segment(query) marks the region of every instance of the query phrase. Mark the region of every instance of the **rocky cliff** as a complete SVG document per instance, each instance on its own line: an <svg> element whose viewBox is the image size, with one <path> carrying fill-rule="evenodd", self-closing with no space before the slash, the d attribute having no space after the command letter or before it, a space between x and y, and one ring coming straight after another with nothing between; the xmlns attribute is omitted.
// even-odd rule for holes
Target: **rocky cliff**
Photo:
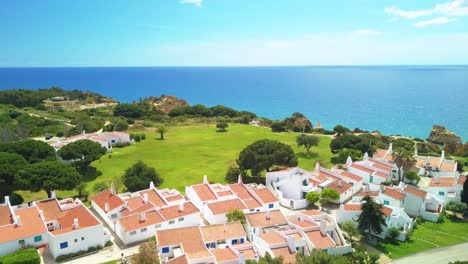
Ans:
<svg viewBox="0 0 468 264"><path fill-rule="evenodd" d="M168 113L172 110L183 106L189 106L188 102L182 99L178 99L176 96L162 95L161 96L161 97L152 96L148 98L142 100L151 103L154 108L163 111L164 113Z"/></svg>
<svg viewBox="0 0 468 264"><path fill-rule="evenodd" d="M434 125L431 130L429 137L427 141L437 144L444 145L446 150L450 150L447 152L454 152L458 150L462 145L462 139L457 135L453 132L447 129L443 126L438 125Z"/></svg>

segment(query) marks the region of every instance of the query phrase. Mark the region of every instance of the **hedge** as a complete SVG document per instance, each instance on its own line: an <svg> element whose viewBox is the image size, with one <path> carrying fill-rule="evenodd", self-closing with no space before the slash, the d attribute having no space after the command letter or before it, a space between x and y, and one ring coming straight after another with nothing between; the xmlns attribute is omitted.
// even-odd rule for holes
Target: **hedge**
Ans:
<svg viewBox="0 0 468 264"><path fill-rule="evenodd" d="M0 257L0 264L40 264L41 262L40 257L36 249L34 248L29 248L25 249L19 250L13 253Z"/></svg>

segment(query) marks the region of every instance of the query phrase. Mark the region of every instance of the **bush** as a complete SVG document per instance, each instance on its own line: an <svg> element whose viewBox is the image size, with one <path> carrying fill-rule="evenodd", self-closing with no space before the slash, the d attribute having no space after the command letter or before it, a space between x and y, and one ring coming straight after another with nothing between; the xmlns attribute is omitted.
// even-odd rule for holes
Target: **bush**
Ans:
<svg viewBox="0 0 468 264"><path fill-rule="evenodd" d="M95 246L91 247L90 246L87 250L83 250L76 252L64 255L61 255L56 258L56 262L64 262L64 261L72 259L86 254L100 250L104 247L101 246Z"/></svg>
<svg viewBox="0 0 468 264"><path fill-rule="evenodd" d="M131 145L131 143L129 142L118 142L114 144L113 147L116 148L121 148Z"/></svg>
<svg viewBox="0 0 468 264"><path fill-rule="evenodd" d="M108 188L107 184L104 182L100 182L93 185L93 191L96 193L100 192Z"/></svg>
<svg viewBox="0 0 468 264"><path fill-rule="evenodd" d="M104 247L108 247L113 245L113 242L109 240L109 241L106 242Z"/></svg>
<svg viewBox="0 0 468 264"><path fill-rule="evenodd" d="M0 263L3 264L40 264L41 262L40 257L36 249L34 248L27 248L29 249L25 249L19 250L13 253L0 257Z"/></svg>

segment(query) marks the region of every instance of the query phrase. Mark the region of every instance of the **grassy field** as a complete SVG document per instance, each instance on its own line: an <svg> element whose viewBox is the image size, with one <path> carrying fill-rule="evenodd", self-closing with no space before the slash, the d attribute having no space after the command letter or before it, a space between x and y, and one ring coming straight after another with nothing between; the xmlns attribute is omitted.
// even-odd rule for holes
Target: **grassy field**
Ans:
<svg viewBox="0 0 468 264"><path fill-rule="evenodd" d="M312 171L318 159L324 166L329 166L332 155L329 146L331 138L326 136L320 136L320 145L311 149L311 155L307 156L303 148L298 148L295 139L299 133L274 133L268 128L237 124L230 124L227 132L216 132L215 124L192 124L194 125L175 126L169 127L165 140L158 140L159 136L153 129L144 130L147 139L131 146L119 149L115 148L112 154L108 154L92 164L103 175L88 178L88 192L93 193L93 186L102 182L108 185L122 175L124 171L138 160L142 160L157 170L164 179L162 187L175 188L184 192L184 186L202 182L203 175L207 175L209 180L213 182L223 182L228 166L234 165L240 151L248 145L257 140L264 139L274 139L291 145L298 156L299 166ZM45 198L45 192L34 193L26 192L18 192L28 201L35 199ZM76 195L76 191L58 191L58 196L67 197Z"/></svg>
<svg viewBox="0 0 468 264"><path fill-rule="evenodd" d="M451 217L447 217L444 223L439 223L425 222L421 224L415 229L413 234L408 241L402 242L386 240L378 244L376 248L380 250L391 258L399 258L422 251L438 247L447 246L464 242L468 242L468 223L456 218Z"/></svg>

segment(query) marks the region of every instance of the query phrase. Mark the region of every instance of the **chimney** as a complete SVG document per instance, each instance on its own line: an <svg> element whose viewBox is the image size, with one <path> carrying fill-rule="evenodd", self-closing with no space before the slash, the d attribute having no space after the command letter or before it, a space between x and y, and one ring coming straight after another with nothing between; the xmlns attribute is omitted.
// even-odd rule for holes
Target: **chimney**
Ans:
<svg viewBox="0 0 468 264"><path fill-rule="evenodd" d="M315 171L316 173L320 172L320 163L317 161L315 165Z"/></svg>
<svg viewBox="0 0 468 264"><path fill-rule="evenodd" d="M5 206L6 205L10 205L10 203L9 196L5 196L4 199Z"/></svg>
<svg viewBox="0 0 468 264"><path fill-rule="evenodd" d="M365 161L369 159L369 156L367 152L365 152L363 159L364 161L365 159Z"/></svg>
<svg viewBox="0 0 468 264"><path fill-rule="evenodd" d="M109 202L108 204L106 201L105 206L105 212L109 212L110 210Z"/></svg>
<svg viewBox="0 0 468 264"><path fill-rule="evenodd" d="M146 212L142 212L140 215L140 222L142 222L146 221Z"/></svg>
<svg viewBox="0 0 468 264"><path fill-rule="evenodd" d="M183 212L184 210L184 201L182 201L179 203L178 210L179 212Z"/></svg>
<svg viewBox="0 0 468 264"><path fill-rule="evenodd" d="M154 183L155 182L151 181L149 187L149 189L155 189Z"/></svg>
<svg viewBox="0 0 468 264"><path fill-rule="evenodd" d="M39 215L42 220L44 220L44 214L43 210L39 210Z"/></svg>
<svg viewBox="0 0 468 264"><path fill-rule="evenodd" d="M405 187L405 184L402 180L399 184L399 187L401 191L403 191Z"/></svg>
<svg viewBox="0 0 468 264"><path fill-rule="evenodd" d="M238 183L241 184L243 183L241 174L239 174L238 179Z"/></svg>
<svg viewBox="0 0 468 264"><path fill-rule="evenodd" d="M326 235L327 231L326 233L327 229L327 226L326 222L324 218L322 218L322 220L320 222L320 231L322 235Z"/></svg>
<svg viewBox="0 0 468 264"><path fill-rule="evenodd" d="M288 246L291 252L296 252L295 240L293 236L288 236L287 238Z"/></svg>
<svg viewBox="0 0 468 264"><path fill-rule="evenodd" d="M203 178L203 184L208 184L209 183L207 177L207 175L204 175Z"/></svg>
<svg viewBox="0 0 468 264"><path fill-rule="evenodd" d="M344 165L349 166L353 163L351 162L353 162L351 157L349 155L346 161L346 164Z"/></svg>
<svg viewBox="0 0 468 264"><path fill-rule="evenodd" d="M388 152L390 155L393 151L393 144L391 143L389 145Z"/></svg>
<svg viewBox="0 0 468 264"><path fill-rule="evenodd" d="M79 222L78 218L74 218L73 223L73 229L79 229Z"/></svg>
<svg viewBox="0 0 468 264"><path fill-rule="evenodd" d="M238 255L239 259L239 264L245 264L246 263L244 254L242 253L241 253Z"/></svg>
<svg viewBox="0 0 468 264"><path fill-rule="evenodd" d="M414 156L418 156L417 142L414 146Z"/></svg>
<svg viewBox="0 0 468 264"><path fill-rule="evenodd" d="M111 193L114 195L116 195L116 191L114 183L112 181L110 188Z"/></svg>
<svg viewBox="0 0 468 264"><path fill-rule="evenodd" d="M146 204L148 201L148 193L144 193L143 196L143 200Z"/></svg>
<svg viewBox="0 0 468 264"><path fill-rule="evenodd" d="M442 149L441 156L441 161L444 160L445 155L445 151L443 150Z"/></svg>
<svg viewBox="0 0 468 264"><path fill-rule="evenodd" d="M271 219L271 212L272 211L268 210L266 212L266 219L269 220Z"/></svg>
<svg viewBox="0 0 468 264"><path fill-rule="evenodd" d="M16 217L16 226L18 227L22 225L20 216L18 214Z"/></svg>
<svg viewBox="0 0 468 264"><path fill-rule="evenodd" d="M343 187L343 182L340 178L340 180L338 180L338 185L339 187Z"/></svg>
<svg viewBox="0 0 468 264"><path fill-rule="evenodd" d="M55 191L51 191L50 197L48 198L56 198L56 196Z"/></svg>
<svg viewBox="0 0 468 264"><path fill-rule="evenodd" d="M439 177L436 177L435 179L435 183L438 184L440 183L440 181Z"/></svg>

